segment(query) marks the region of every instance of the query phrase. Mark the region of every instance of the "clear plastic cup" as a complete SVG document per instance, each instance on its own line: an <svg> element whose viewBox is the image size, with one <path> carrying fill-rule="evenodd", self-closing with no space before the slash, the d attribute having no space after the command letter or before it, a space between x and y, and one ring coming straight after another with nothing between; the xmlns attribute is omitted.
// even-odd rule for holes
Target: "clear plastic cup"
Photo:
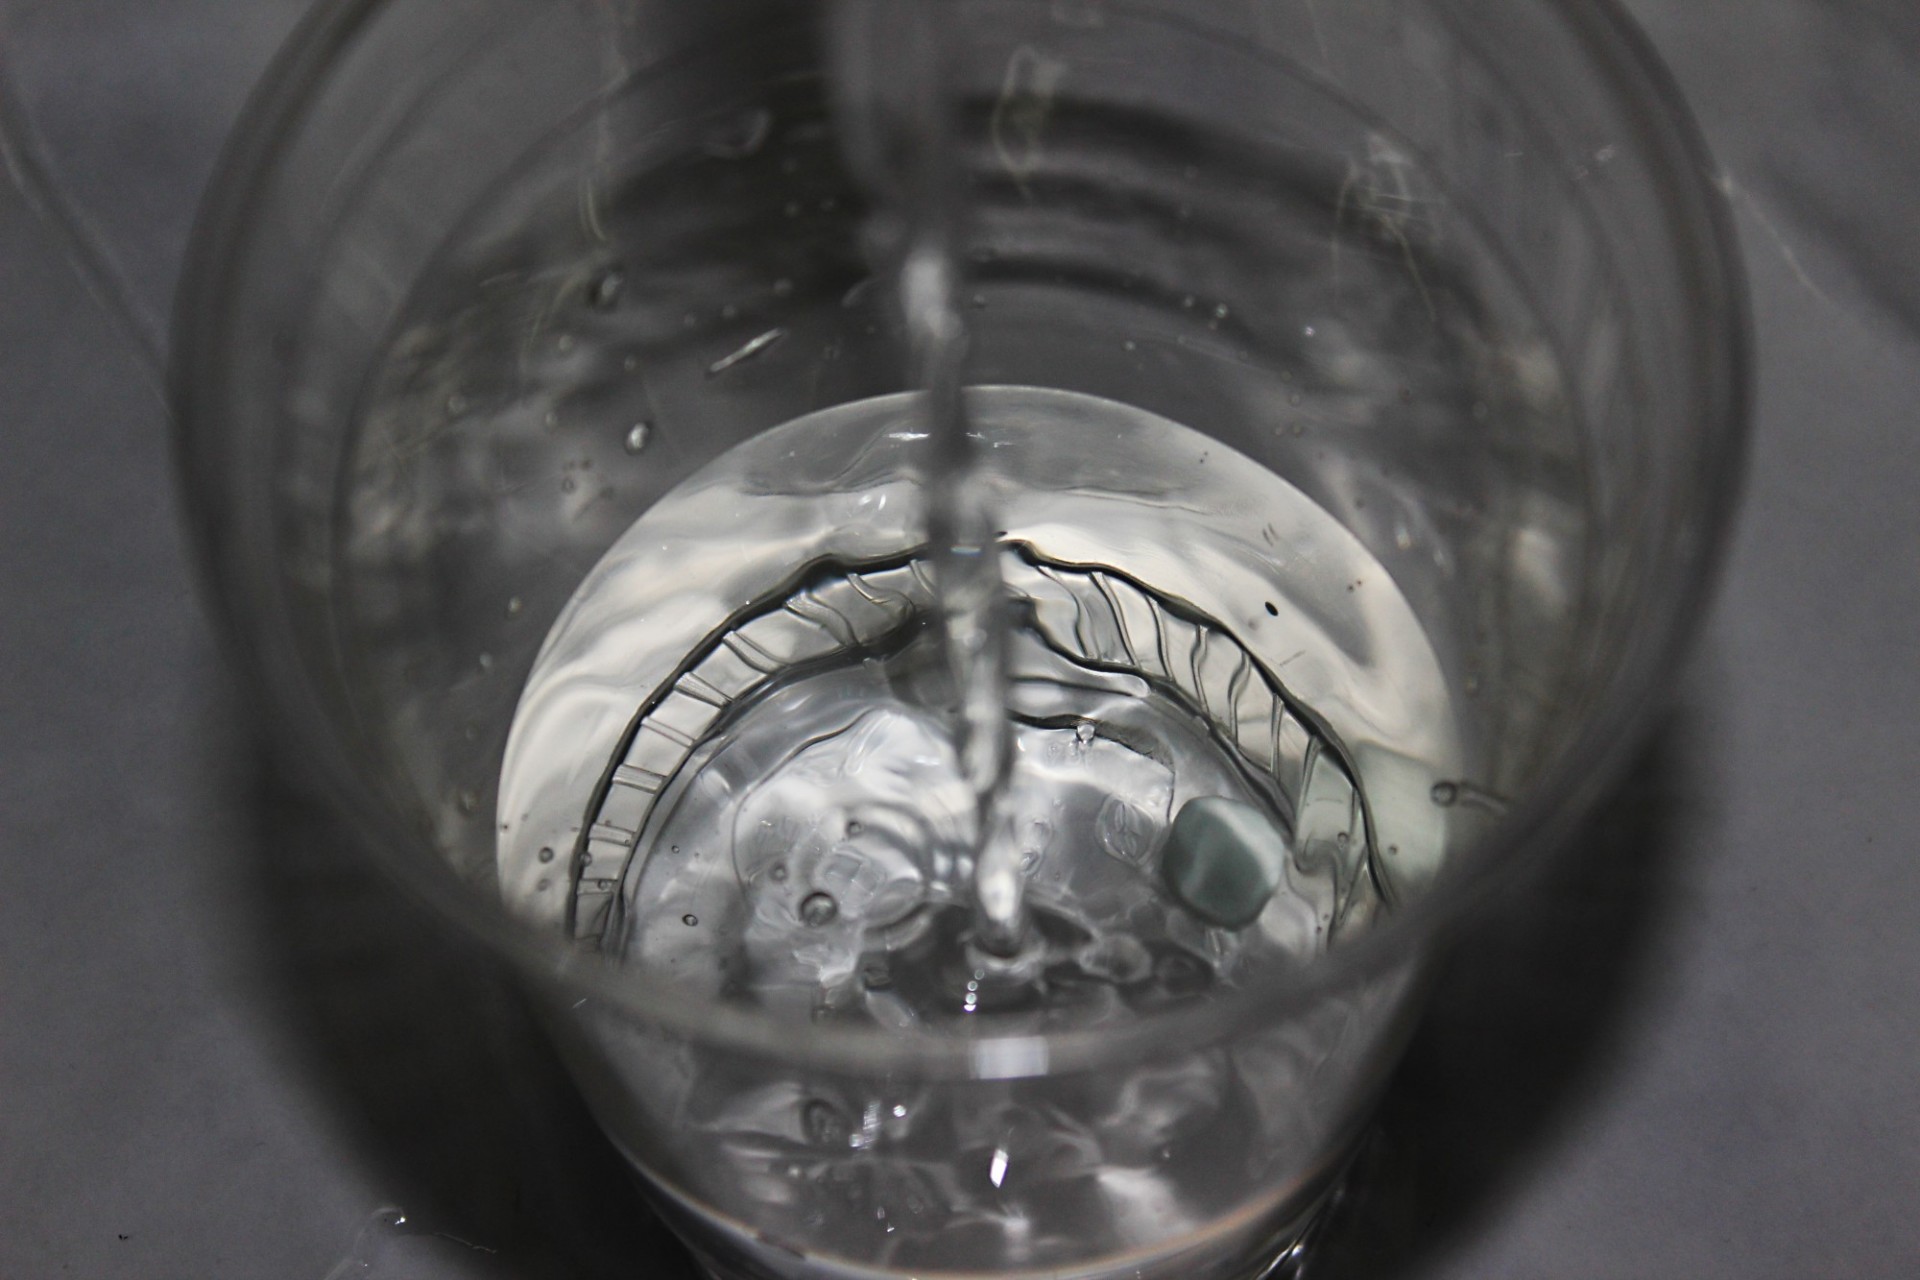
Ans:
<svg viewBox="0 0 1920 1280"><path fill-rule="evenodd" d="M1412 1024L1435 930L1506 870L1551 849L1632 748L1701 611L1738 480L1745 400L1745 302L1710 165L1664 73L1611 3L1290 5L955 0L947 68L958 95L970 396L1015 605L1020 832L1046 949L1027 974L973 964L954 911L967 848L921 651L926 470L890 286L870 266L887 232L841 150L815 5L386 0L319 7L260 90L205 210L177 320L172 386L193 524L223 618L282 743L399 875L521 966L596 1113L665 1215L717 1277L1253 1277L1299 1245Z"/></svg>

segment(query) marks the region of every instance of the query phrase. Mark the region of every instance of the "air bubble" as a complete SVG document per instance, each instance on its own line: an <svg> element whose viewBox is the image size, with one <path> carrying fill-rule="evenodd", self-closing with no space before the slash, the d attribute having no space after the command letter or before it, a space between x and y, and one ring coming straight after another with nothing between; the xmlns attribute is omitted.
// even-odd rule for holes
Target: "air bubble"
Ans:
<svg viewBox="0 0 1920 1280"><path fill-rule="evenodd" d="M832 895L822 892L815 892L804 899L800 905L799 912L802 923L809 927L820 928L832 923L839 913L838 903Z"/></svg>
<svg viewBox="0 0 1920 1280"><path fill-rule="evenodd" d="M618 303L625 284L625 271L618 266L605 271L592 282L587 295L590 305L599 310L609 310Z"/></svg>
<svg viewBox="0 0 1920 1280"><path fill-rule="evenodd" d="M555 851L550 847L544 847L539 850L538 859L541 863L551 863L555 857Z"/></svg>
<svg viewBox="0 0 1920 1280"><path fill-rule="evenodd" d="M637 455L646 448L652 433L652 426L646 422L639 422L631 426L625 434L623 445L626 452L630 455Z"/></svg>
<svg viewBox="0 0 1920 1280"><path fill-rule="evenodd" d="M514 596L509 599L506 606L506 613L509 618L520 616L524 608L524 602L520 597Z"/></svg>
<svg viewBox="0 0 1920 1280"><path fill-rule="evenodd" d="M688 913L682 916L682 923L688 927L697 927L700 922L696 914Z"/></svg>
<svg viewBox="0 0 1920 1280"><path fill-rule="evenodd" d="M1459 789L1457 785L1451 782L1444 781L1433 784L1430 794L1433 803L1442 807L1449 807L1456 803L1459 797Z"/></svg>

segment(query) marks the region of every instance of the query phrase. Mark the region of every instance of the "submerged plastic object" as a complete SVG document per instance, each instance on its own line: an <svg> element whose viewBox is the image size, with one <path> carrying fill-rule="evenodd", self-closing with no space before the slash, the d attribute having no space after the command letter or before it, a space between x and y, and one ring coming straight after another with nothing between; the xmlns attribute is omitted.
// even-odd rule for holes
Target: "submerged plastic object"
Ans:
<svg viewBox="0 0 1920 1280"><path fill-rule="evenodd" d="M1180 904L1210 923L1233 929L1243 928L1258 918L1282 880L1289 849L1285 835L1258 809L1242 802L1217 797L1200 797L1185 803L1176 817L1163 857L1162 871L1168 887Z"/></svg>

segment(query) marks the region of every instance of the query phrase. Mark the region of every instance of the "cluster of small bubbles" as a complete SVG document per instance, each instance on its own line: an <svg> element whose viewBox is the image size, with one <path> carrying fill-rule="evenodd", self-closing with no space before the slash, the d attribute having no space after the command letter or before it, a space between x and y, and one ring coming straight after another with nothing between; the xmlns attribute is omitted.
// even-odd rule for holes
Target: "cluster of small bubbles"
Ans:
<svg viewBox="0 0 1920 1280"><path fill-rule="evenodd" d="M813 892L800 903L799 912L801 922L809 927L819 928L830 924L838 916L838 904L831 894L823 892Z"/></svg>
<svg viewBox="0 0 1920 1280"><path fill-rule="evenodd" d="M645 449L652 433L651 424L643 421L632 425L626 433L623 442L624 449L630 455L637 455Z"/></svg>
<svg viewBox="0 0 1920 1280"><path fill-rule="evenodd" d="M978 975L966 983L966 993L963 1000L962 1011L969 1014L977 1012L979 1002L979 991L980 983Z"/></svg>
<svg viewBox="0 0 1920 1280"><path fill-rule="evenodd" d="M807 1101L802 1110L802 1128L809 1141L821 1147L842 1147L847 1145L851 1136L851 1126L831 1103L818 1098Z"/></svg>

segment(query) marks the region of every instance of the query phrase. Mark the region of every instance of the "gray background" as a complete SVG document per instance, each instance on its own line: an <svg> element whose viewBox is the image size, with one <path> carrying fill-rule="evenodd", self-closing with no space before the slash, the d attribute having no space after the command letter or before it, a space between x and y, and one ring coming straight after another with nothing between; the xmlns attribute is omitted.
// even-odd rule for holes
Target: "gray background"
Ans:
<svg viewBox="0 0 1920 1280"><path fill-rule="evenodd" d="M1915 1276L1920 1267L1920 861L1920 457L1911 423L1920 388L1920 12L1907 0L1636 0L1633 6L1681 78L1729 174L1757 305L1759 411L1747 500L1725 586L1668 725L1576 852L1481 916L1453 965L1330 1230L1320 1276ZM193 592L179 537L160 400L85 278L16 188L0 182L0 1278L681 1276L677 1253L620 1193L617 1172L491 966L382 887L261 765ZM121 246L139 331L158 334L194 203L244 93L301 7L291 0L0 0L0 55L29 127L102 237ZM397 1230L369 1217L389 1205L409 1215Z"/></svg>

